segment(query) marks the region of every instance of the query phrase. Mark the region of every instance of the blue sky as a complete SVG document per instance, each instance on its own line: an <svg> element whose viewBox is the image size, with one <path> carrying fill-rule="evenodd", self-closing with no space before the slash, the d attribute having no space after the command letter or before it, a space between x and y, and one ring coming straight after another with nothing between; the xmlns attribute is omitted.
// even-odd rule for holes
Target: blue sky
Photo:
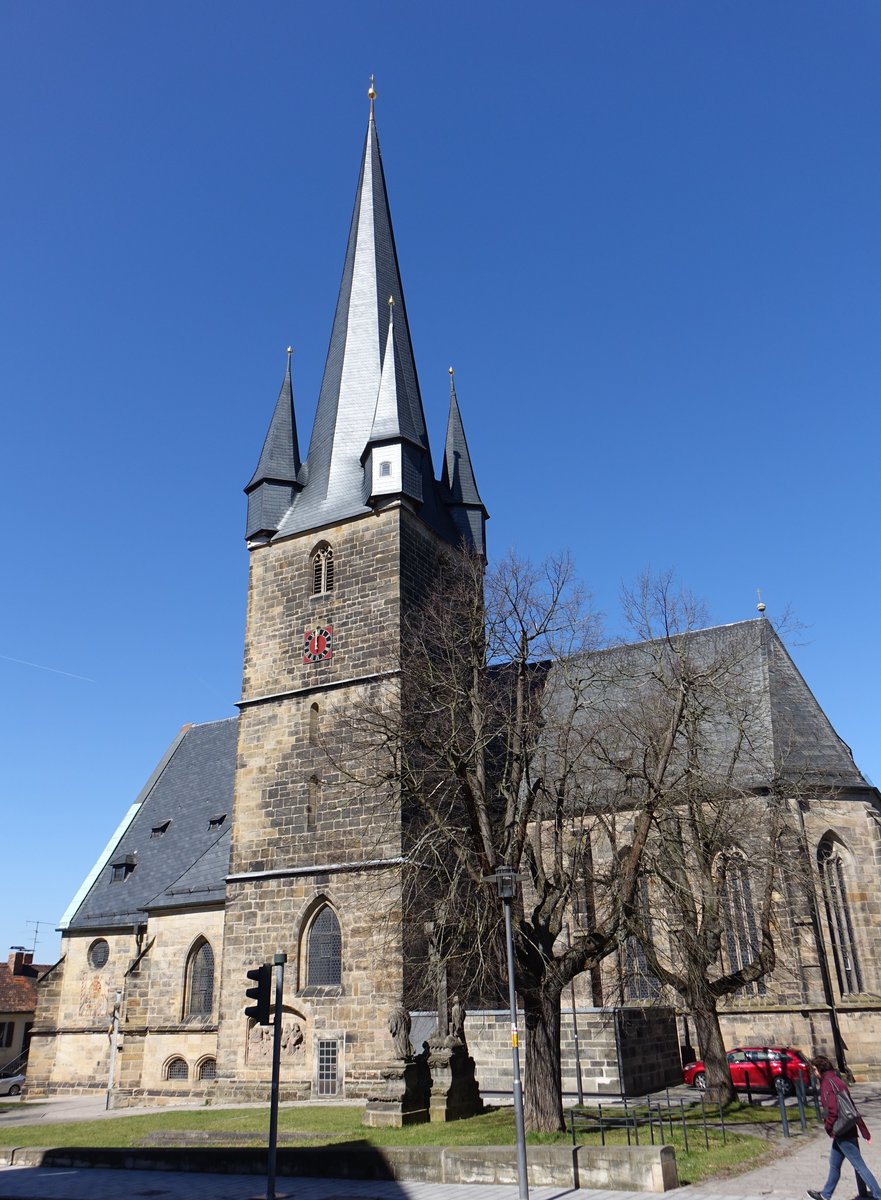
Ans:
<svg viewBox="0 0 881 1200"><path fill-rule="evenodd" d="M0 113L4 182L0 192L0 382L6 571L0 625L3 751L0 770L5 855L0 897L0 947L33 941L32 921L43 921L37 958L51 961L59 942L51 928L179 726L232 715L239 690L247 569L244 498L292 343L300 443L306 445L331 325L367 114L367 76L377 74L377 117L422 392L438 464L452 363L495 556L513 546L532 558L568 547L614 630L619 589L646 568L674 568L721 623L754 616L758 586L773 618L790 603L806 628L794 657L862 769L880 783L877 474L881 364L881 167L879 161L881 7L873 0L840 3L658 0L555 3L232 3L7 2L0 13Z"/></svg>

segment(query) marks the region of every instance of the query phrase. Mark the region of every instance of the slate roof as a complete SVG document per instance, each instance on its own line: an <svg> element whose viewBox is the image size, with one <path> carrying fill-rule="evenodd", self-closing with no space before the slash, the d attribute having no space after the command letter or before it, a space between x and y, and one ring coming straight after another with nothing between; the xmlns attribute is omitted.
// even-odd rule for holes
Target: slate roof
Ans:
<svg viewBox="0 0 881 1200"><path fill-rule="evenodd" d="M460 537L441 499L440 486L435 479L399 269L376 126L372 114L368 126L332 332L307 456L297 476L303 490L296 491L274 537L280 539L368 512L369 484L362 461L370 439L399 437L415 449L407 492L420 501L420 514L427 524L455 545ZM394 323L389 331L389 297L394 300ZM378 410L384 366L386 387Z"/></svg>
<svg viewBox="0 0 881 1200"><path fill-rule="evenodd" d="M721 767L731 762L736 739L738 747L733 783L744 790L766 786L773 776L789 778L801 794L814 789L838 794L857 793L863 798L875 790L861 774L846 743L838 736L770 622L759 619L696 630L687 635L687 653L693 665L706 670L712 663L725 665L723 674L716 672L702 699L709 707L704 726L708 736L701 751L703 765L721 777ZM577 673L578 685L592 702L584 707L583 722L598 721L598 728L610 729L604 713L627 714L620 722L620 751L626 755L629 723L644 731L663 697L652 683L652 670L663 642L642 642L616 647L589 656ZM549 677L548 703L566 705L567 691L576 673L555 666Z"/></svg>
<svg viewBox="0 0 881 1200"><path fill-rule="evenodd" d="M172 746L171 752L67 926L74 930L119 926L145 922L147 909L222 901L228 866L236 749L237 717L186 728ZM113 865L127 862L134 864L124 880L113 881ZM222 825L212 829L209 821L224 814ZM168 822L164 832L154 836L154 832Z"/></svg>
<svg viewBox="0 0 881 1200"><path fill-rule="evenodd" d="M297 433L293 402L293 393L291 369L291 355L289 350L286 369L273 415L255 472L245 490L249 491L259 483L267 480L291 483L297 482L300 465Z"/></svg>

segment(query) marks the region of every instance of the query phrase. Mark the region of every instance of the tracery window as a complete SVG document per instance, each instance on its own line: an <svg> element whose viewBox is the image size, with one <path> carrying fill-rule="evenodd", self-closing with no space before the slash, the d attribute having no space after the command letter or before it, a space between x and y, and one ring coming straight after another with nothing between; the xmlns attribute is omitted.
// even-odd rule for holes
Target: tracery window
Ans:
<svg viewBox="0 0 881 1200"><path fill-rule="evenodd" d="M334 591L334 564L333 551L330 546L325 545L317 548L312 555L312 594L316 595Z"/></svg>
<svg viewBox="0 0 881 1200"><path fill-rule="evenodd" d="M307 986L339 986L341 982L341 934L339 922L332 908L325 904L319 911L310 925L307 938Z"/></svg>
<svg viewBox="0 0 881 1200"><path fill-rule="evenodd" d="M841 845L831 837L825 837L819 844L817 856L827 920L835 964L840 994L857 993L863 991L862 974L856 949L852 918L847 896L845 869Z"/></svg>
<svg viewBox="0 0 881 1200"><path fill-rule="evenodd" d="M725 945L730 971L740 970L759 954L761 946L747 864L742 855L731 854L725 860L725 879L721 897L725 916ZM766 995L765 979L761 979L738 990L738 995Z"/></svg>
<svg viewBox="0 0 881 1200"><path fill-rule="evenodd" d="M644 948L639 939L632 935L625 942L623 948L623 989L626 1000L653 1000L658 998L661 989L659 981L649 967ZM641 923L647 937L651 938L653 933L646 878L642 877L639 882L637 900L640 910Z"/></svg>
<svg viewBox="0 0 881 1200"><path fill-rule="evenodd" d="M191 949L187 965L186 984L185 1018L197 1016L210 1016L213 1005L214 975L215 970L214 955L210 943L203 939Z"/></svg>

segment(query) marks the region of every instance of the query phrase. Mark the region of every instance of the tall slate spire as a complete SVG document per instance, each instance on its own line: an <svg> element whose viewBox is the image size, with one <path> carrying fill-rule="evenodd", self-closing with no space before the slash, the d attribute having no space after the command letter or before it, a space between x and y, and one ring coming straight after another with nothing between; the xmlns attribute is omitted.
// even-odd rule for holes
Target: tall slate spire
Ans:
<svg viewBox="0 0 881 1200"><path fill-rule="evenodd" d="M479 494L462 421L456 393L453 368L450 366L450 406L447 429L441 488L453 522L460 535L471 548L485 556L485 522L488 516Z"/></svg>
<svg viewBox="0 0 881 1200"><path fill-rule="evenodd" d="M409 494L420 504L423 518L449 536L449 522L438 500L401 282L371 96L371 109L335 316L307 459L301 477L303 486L280 525L279 538L367 512L371 486L362 457L370 441L388 344L395 354L395 409L400 435L409 444L412 468L419 476ZM393 338L386 339L389 297L394 303Z"/></svg>
<svg viewBox="0 0 881 1200"><path fill-rule="evenodd" d="M282 519L289 508L299 484L300 461L293 398L291 363L291 349L289 346L286 370L273 415L254 475L245 489L248 499L246 538L254 542L265 541L276 532Z"/></svg>

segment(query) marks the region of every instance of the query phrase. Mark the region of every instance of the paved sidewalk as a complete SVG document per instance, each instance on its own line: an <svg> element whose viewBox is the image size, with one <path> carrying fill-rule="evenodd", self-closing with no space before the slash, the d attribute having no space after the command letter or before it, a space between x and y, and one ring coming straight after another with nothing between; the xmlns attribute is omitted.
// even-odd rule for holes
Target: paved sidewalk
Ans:
<svg viewBox="0 0 881 1200"><path fill-rule="evenodd" d="M170 1172L18 1167L0 1168L0 1200L138 1200L142 1197L154 1200L263 1200L266 1194L264 1177ZM677 1189L670 1200L805 1200L806 1188L820 1188L825 1181L828 1162L829 1140L821 1130L811 1136L798 1136L780 1144L771 1163L744 1174ZM517 1200L518 1191L515 1185L461 1185L282 1178L277 1185L277 1200L494 1200ZM863 1155L872 1172L881 1180L881 1089L877 1086L854 1087L855 1097L877 1139L861 1144ZM650 1193L538 1187L530 1189L531 1200L648 1200ZM845 1166L835 1200L850 1200L857 1193L852 1170Z"/></svg>

